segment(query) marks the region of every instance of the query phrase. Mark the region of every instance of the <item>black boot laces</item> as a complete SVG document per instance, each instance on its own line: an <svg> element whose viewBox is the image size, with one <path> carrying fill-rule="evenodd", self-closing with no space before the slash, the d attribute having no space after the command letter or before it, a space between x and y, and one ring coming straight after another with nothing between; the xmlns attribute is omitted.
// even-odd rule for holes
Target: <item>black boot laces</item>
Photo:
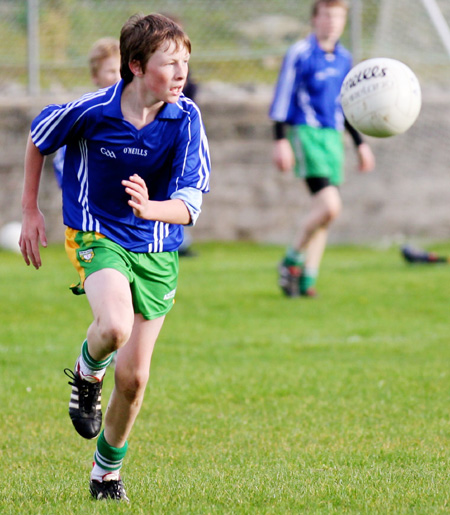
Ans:
<svg viewBox="0 0 450 515"><path fill-rule="evenodd" d="M64 373L72 380L68 382L69 385L74 386L78 388L79 402L80 410L85 412L89 412L96 408L97 400L102 388L102 382L91 383L82 379L79 375L74 373L71 369L64 369Z"/></svg>

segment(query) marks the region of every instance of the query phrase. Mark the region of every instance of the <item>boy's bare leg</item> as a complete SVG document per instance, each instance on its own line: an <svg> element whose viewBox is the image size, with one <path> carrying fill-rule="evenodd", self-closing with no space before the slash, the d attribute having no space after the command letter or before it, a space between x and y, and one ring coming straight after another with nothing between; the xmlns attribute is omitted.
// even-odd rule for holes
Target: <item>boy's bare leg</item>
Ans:
<svg viewBox="0 0 450 515"><path fill-rule="evenodd" d="M328 186L313 195L310 211L297 238L294 247L300 252L305 252L309 246L311 239L316 231L320 228L327 228L339 215L341 211L342 205L340 194L338 189L334 186Z"/></svg>
<svg viewBox="0 0 450 515"><path fill-rule="evenodd" d="M102 410L101 399L103 379L106 369L112 358L112 353L127 342L132 332L134 320L134 312L129 283L126 277L115 269L104 269L91 274L86 280L84 286L92 311L94 319L87 332L87 339L83 342L80 355L75 366L75 370L65 369L65 373L70 379L69 383L72 387L69 405L69 414L75 429L83 438L92 439L100 434L102 423Z"/></svg>
<svg viewBox="0 0 450 515"><path fill-rule="evenodd" d="M126 441L141 407L149 376L152 353L158 336L163 324L165 316L152 320L145 320L142 315L136 314L132 335L126 345L118 351L115 372L115 384L105 416L105 427L104 431L105 437L109 444L115 447L122 447Z"/></svg>
<svg viewBox="0 0 450 515"><path fill-rule="evenodd" d="M328 226L322 226L316 230L310 239L306 252L305 264L304 265L305 269L318 270L320 267L321 261L325 250L328 237Z"/></svg>
<svg viewBox="0 0 450 515"><path fill-rule="evenodd" d="M310 211L298 236L297 243L294 247L296 249L299 261L303 262L302 270L299 280L299 291L300 295L315 296L316 292L314 288L322 259L326 246L328 235L328 229L330 225L340 214L342 205L339 190L334 186L327 186L312 196L312 203Z"/></svg>

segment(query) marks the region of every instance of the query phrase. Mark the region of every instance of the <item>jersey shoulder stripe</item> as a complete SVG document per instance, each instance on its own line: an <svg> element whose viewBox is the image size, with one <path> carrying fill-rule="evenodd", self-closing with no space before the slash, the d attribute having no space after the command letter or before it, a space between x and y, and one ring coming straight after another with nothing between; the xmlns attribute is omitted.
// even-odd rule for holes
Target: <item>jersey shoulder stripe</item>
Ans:
<svg viewBox="0 0 450 515"><path fill-rule="evenodd" d="M313 42L308 38L297 41L288 50L286 55L289 60L295 62L300 58L305 59L309 57L312 53L314 49Z"/></svg>
<svg viewBox="0 0 450 515"><path fill-rule="evenodd" d="M61 105L51 105L46 108L50 111L47 116L44 115L37 125L33 129L31 135L34 143L38 148L43 144L50 133L70 115L78 114L77 118L73 120L72 125L76 124L82 116L92 109L97 107L101 107L111 102L116 94L118 83L111 93L109 88L100 90L96 92L84 95L78 100ZM98 102L104 98L105 102Z"/></svg>
<svg viewBox="0 0 450 515"><path fill-rule="evenodd" d="M83 95L80 99L64 104L59 105L55 104L51 104L42 110L42 115L41 119L37 125L33 128L32 135L33 138L40 138L42 134L48 127L53 121L56 118L64 113L76 108L84 103L89 102L93 98L104 95L105 94L101 91L94 93L90 93ZM45 115L46 111L49 114Z"/></svg>

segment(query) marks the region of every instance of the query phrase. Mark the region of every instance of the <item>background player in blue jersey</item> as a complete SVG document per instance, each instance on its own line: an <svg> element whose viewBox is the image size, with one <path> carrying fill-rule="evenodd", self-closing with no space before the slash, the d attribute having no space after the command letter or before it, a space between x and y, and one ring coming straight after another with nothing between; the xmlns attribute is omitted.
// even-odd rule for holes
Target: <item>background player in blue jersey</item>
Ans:
<svg viewBox="0 0 450 515"><path fill-rule="evenodd" d="M347 1L342 0L315 0L312 9L312 21L313 31L309 36L290 47L283 61L269 115L274 122L275 145L274 150L274 163L280 171L289 171L295 166L296 175L305 178L312 197L311 208L298 235L279 266L279 283L286 296L315 296L315 284L327 239L329 224L339 216L341 208L341 198L338 188L343 178L343 162L344 158L342 132L344 126L348 128L357 148L360 171L365 172L372 170L375 164L374 156L369 146L345 120L340 103L340 90L342 82L352 65L351 54L338 42L345 28L348 9Z"/></svg>
<svg viewBox="0 0 450 515"><path fill-rule="evenodd" d="M66 145L63 181L63 217L66 227L66 250L80 277L80 283L74 292L86 294L94 316L73 371L66 368L72 387L69 412L74 427L81 436L90 439L99 435L90 482L90 492L94 498L128 499L119 473L127 450L127 440L142 404L154 346L166 315L173 305L178 275L178 249L183 239L183 225L193 224L200 213L202 194L209 190L210 159L207 140L198 107L181 93L187 76L191 46L189 38L178 25L161 15L135 15L126 22L121 31L120 41L122 81L64 105L49 104L33 121L25 158L25 176L22 202L23 218L20 246L25 262L38 269L42 263L38 244L47 245L43 216L38 205L39 184L45 156ZM101 390L104 374L113 354L118 349L114 388L110 398L102 432Z"/></svg>

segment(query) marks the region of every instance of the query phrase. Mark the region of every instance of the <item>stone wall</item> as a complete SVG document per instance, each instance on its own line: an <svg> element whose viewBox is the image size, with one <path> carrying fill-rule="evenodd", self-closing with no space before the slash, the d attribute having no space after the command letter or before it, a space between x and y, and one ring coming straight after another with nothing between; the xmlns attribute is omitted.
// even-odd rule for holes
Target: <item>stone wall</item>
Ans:
<svg viewBox="0 0 450 515"><path fill-rule="evenodd" d="M262 242L287 243L300 222L309 202L309 197L302 182L297 180L290 174L281 174L274 169L271 160L272 146L271 125L267 118L270 90L239 89L234 91L219 85L211 85L201 92L199 100L209 140L213 167L210 193L204 197L203 212L191 233L196 240L250 240ZM414 127L404 135L382 140L367 138L376 153L377 170L365 176L356 172L355 154L351 142L347 140L347 180L342 189L344 209L331 234L331 242L387 244L408 239L426 241L450 238L449 172L448 168L450 147L446 142L450 127L450 96L434 94L425 99L420 118ZM31 118L47 103L69 100L73 97L0 102L0 226L7 222L20 219L20 202L23 174L23 157ZM40 205L45 215L49 241L59 241L64 237L61 216L61 199L49 158L46 163L40 196Z"/></svg>

